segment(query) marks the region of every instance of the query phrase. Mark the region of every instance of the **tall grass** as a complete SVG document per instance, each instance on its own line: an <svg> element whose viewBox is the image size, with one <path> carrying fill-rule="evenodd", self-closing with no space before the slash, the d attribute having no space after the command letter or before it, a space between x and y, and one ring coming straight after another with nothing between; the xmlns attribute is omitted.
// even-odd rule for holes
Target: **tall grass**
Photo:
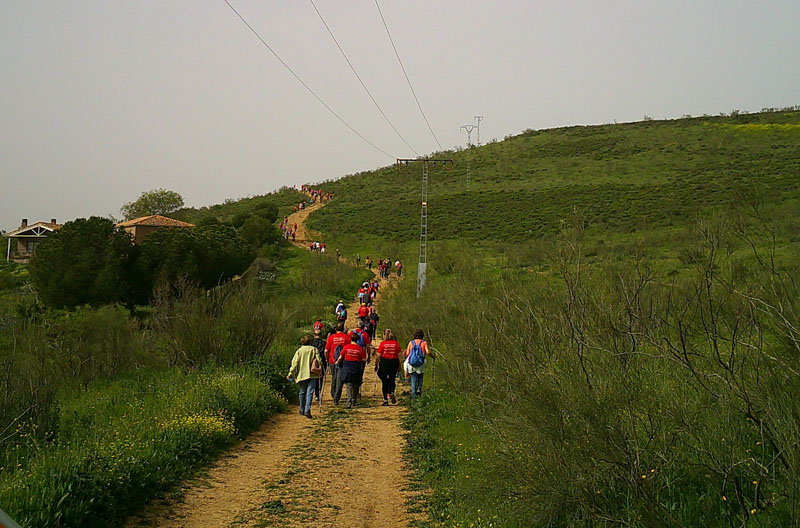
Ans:
<svg viewBox="0 0 800 528"><path fill-rule="evenodd" d="M112 381L96 381L86 389L63 395L58 415L59 442L53 445L41 445L31 436L38 451L34 459L20 467L7 467L0 471L0 503L23 526L108 526L116 524L156 495L186 477L237 438L252 430L273 413L283 408L285 401L262 381L241 369L208 369L186 373L179 370L146 370Z"/></svg>
<svg viewBox="0 0 800 528"><path fill-rule="evenodd" d="M434 279L419 302L407 291L382 305L397 333L407 336L417 326L424 328L439 351L438 374L453 395L436 394L421 402L411 423L411 450L440 494L433 502L434 519L446 526L483 519L477 526L789 526L798 523L800 491L797 469L800 462L800 376L796 368L800 325L797 247L774 245L774 230L760 223L715 221L700 224L691 232L692 258L674 267L646 255L592 262L586 255L597 251L595 240L588 244L581 229L570 230L535 259L533 269L503 267L460 253ZM469 425L460 429L447 422L455 417Z"/></svg>

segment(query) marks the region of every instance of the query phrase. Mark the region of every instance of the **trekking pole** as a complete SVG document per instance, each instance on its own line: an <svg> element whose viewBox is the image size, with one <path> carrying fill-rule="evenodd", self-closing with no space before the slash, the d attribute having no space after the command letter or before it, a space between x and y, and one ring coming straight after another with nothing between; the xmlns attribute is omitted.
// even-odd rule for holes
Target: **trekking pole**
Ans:
<svg viewBox="0 0 800 528"><path fill-rule="evenodd" d="M324 396L324 384L326 371L323 371L320 381L319 398L319 409L320 415L322 412L322 404Z"/></svg>

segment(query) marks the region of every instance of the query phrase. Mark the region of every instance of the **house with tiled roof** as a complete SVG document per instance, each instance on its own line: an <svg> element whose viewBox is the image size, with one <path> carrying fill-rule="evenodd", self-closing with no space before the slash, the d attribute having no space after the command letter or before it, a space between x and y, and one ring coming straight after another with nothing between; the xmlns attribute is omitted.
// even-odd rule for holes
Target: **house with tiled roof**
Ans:
<svg viewBox="0 0 800 528"><path fill-rule="evenodd" d="M27 263L35 251L37 246L51 233L61 227L54 218L49 222L37 222L33 224L28 224L28 219L22 219L20 227L6 234L8 241L6 259L20 263Z"/></svg>
<svg viewBox="0 0 800 528"><path fill-rule="evenodd" d="M118 223L117 226L122 228L131 235L134 244L139 244L143 241L145 237L159 229L168 228L193 228L194 224L180 221L160 215L149 215Z"/></svg>

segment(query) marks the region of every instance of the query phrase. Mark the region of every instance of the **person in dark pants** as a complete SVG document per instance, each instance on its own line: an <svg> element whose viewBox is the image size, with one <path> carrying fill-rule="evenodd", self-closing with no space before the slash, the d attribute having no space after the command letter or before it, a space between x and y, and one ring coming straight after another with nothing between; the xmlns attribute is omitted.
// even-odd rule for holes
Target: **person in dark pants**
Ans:
<svg viewBox="0 0 800 528"><path fill-rule="evenodd" d="M383 406L389 406L388 400L391 398L392 403L396 403L395 391L396 379L396 375L400 368L400 357L402 348L396 339L391 329L386 329L383 334L383 340L378 348L375 367L375 372L381 381L382 385Z"/></svg>
<svg viewBox="0 0 800 528"><path fill-rule="evenodd" d="M370 329L371 333L370 338L374 341L377 331L378 322L380 318L377 312L373 306L370 310L369 320L371 324Z"/></svg>
<svg viewBox="0 0 800 528"><path fill-rule="evenodd" d="M317 379L317 383L314 392L315 397L317 402L320 402L322 384L327 372L327 366L328 362L325 352L326 341L321 338L322 332L322 327L318 327L315 323L315 327L312 338L309 344L317 349L322 359L322 375Z"/></svg>
<svg viewBox="0 0 800 528"><path fill-rule="evenodd" d="M325 347L330 372L331 396L335 405L338 405L341 397L343 384L340 378L340 371L341 369L339 360L343 347L350 343L350 337L344 331L344 323L341 322L336 325L336 332L328 337Z"/></svg>
<svg viewBox="0 0 800 528"><path fill-rule="evenodd" d="M340 382L346 384L347 390L347 408L352 408L357 404L358 392L358 388L361 383L363 376L363 366L367 359L367 355L364 349L356 343L349 343L343 347L338 362L342 367L339 374Z"/></svg>

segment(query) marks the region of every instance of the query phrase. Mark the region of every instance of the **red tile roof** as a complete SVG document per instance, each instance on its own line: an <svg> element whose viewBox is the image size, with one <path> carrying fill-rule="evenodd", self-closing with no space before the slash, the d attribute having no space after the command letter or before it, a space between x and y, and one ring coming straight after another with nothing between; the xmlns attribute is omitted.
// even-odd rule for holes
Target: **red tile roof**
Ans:
<svg viewBox="0 0 800 528"><path fill-rule="evenodd" d="M117 227L132 227L137 226L160 227L193 227L195 225L160 215L151 215L133 219L123 222L117 224Z"/></svg>

